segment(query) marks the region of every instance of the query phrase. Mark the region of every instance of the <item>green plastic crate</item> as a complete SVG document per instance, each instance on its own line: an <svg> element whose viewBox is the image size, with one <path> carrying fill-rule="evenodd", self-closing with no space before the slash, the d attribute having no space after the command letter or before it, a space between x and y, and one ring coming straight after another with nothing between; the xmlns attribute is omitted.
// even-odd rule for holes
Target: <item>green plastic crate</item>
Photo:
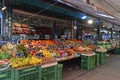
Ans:
<svg viewBox="0 0 120 80"><path fill-rule="evenodd" d="M41 80L56 80L55 72L51 73L45 74L41 76Z"/></svg>
<svg viewBox="0 0 120 80"><path fill-rule="evenodd" d="M57 80L62 80L62 72L63 64L58 64L57 67Z"/></svg>
<svg viewBox="0 0 120 80"><path fill-rule="evenodd" d="M120 48L116 48L114 51L114 54L120 55Z"/></svg>
<svg viewBox="0 0 120 80"><path fill-rule="evenodd" d="M96 53L95 60L95 66L99 66L100 64L100 55L97 51Z"/></svg>
<svg viewBox="0 0 120 80"><path fill-rule="evenodd" d="M82 55L81 58L81 69L88 70L88 71L94 69L95 67L95 55L90 56L86 56Z"/></svg>
<svg viewBox="0 0 120 80"><path fill-rule="evenodd" d="M97 60L96 65L98 64L101 65L99 64L104 64L106 61L106 54L108 53L104 52L95 52L97 53L95 54L100 56L96 58L96 62Z"/></svg>
<svg viewBox="0 0 120 80"><path fill-rule="evenodd" d="M57 72L57 65L53 65L55 66L45 67L47 68L41 68L41 80L57 80L56 77L57 79L57 74L56 76Z"/></svg>
<svg viewBox="0 0 120 80"><path fill-rule="evenodd" d="M40 72L41 70L39 66L35 66L37 67L30 67L18 70L14 70L15 76L15 80L40 80Z"/></svg>
<svg viewBox="0 0 120 80"><path fill-rule="evenodd" d="M14 80L14 70L11 68L1 71L0 72L0 80Z"/></svg>
<svg viewBox="0 0 120 80"><path fill-rule="evenodd" d="M100 55L100 64L102 64L106 63L106 52L102 52Z"/></svg>
<svg viewBox="0 0 120 80"><path fill-rule="evenodd" d="M55 72L56 70L56 66L49 66L51 67L42 68L42 74L45 74L49 72Z"/></svg>

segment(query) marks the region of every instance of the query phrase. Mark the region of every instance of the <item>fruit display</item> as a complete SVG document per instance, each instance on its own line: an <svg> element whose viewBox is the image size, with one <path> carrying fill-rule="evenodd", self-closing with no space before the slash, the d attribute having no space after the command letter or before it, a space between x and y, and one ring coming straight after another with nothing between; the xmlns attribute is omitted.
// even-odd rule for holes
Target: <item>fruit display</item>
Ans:
<svg viewBox="0 0 120 80"><path fill-rule="evenodd" d="M12 33L15 34L30 34L31 32L31 31L27 24L14 23L11 25L13 26L12 29Z"/></svg>
<svg viewBox="0 0 120 80"><path fill-rule="evenodd" d="M95 50L95 48L97 47L92 44L89 44L85 45L84 42L81 41L76 39L72 39L70 40L21 40L19 44L12 44L9 42L3 46L1 47L0 52L0 59L9 59L10 61L11 66L14 68L24 67L27 66L32 66L30 65L35 66L41 64L49 63L49 62L65 60L76 57L79 57L81 53L82 54L89 55L93 54L93 50ZM96 49L97 51L98 49L98 48ZM19 24L18 26L20 26Z"/></svg>
<svg viewBox="0 0 120 80"><path fill-rule="evenodd" d="M16 51L17 53L17 47L15 43L14 45L9 42L8 41L6 45L5 43L5 45L1 47L0 52L2 54L4 55L7 54L10 56L15 57ZM3 54L3 53L4 53L5 54Z"/></svg>
<svg viewBox="0 0 120 80"><path fill-rule="evenodd" d="M81 46L75 46L74 49L75 51L79 52L83 52L87 49L85 47Z"/></svg>
<svg viewBox="0 0 120 80"><path fill-rule="evenodd" d="M95 55L95 52L93 51L87 51L83 52L80 54L88 56Z"/></svg>
<svg viewBox="0 0 120 80"><path fill-rule="evenodd" d="M9 58L9 54L6 52L0 52L0 60Z"/></svg>
<svg viewBox="0 0 120 80"><path fill-rule="evenodd" d="M109 43L111 42L105 41L99 41L97 42L97 46L99 46L105 48L107 50L111 50L109 49L115 48L115 46L113 47L114 46Z"/></svg>
<svg viewBox="0 0 120 80"><path fill-rule="evenodd" d="M29 66L32 65L30 66L34 66L38 65L42 63L42 60L36 57L37 56L28 55L27 57L23 57L19 58L15 57L17 58L11 58L10 61L12 68L17 68Z"/></svg>
<svg viewBox="0 0 120 80"><path fill-rule="evenodd" d="M95 50L98 52L107 52L107 49L103 48L105 47L100 46Z"/></svg>

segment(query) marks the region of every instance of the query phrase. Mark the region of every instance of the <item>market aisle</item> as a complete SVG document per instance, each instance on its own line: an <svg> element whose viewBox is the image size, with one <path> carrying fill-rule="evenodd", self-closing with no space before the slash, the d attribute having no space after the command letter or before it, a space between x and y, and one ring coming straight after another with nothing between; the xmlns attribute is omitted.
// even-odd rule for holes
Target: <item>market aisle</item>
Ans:
<svg viewBox="0 0 120 80"><path fill-rule="evenodd" d="M63 80L120 80L120 55L114 55L110 56L107 60L106 64L100 66L95 69L95 70L88 72L81 70L77 69L70 71L64 72L63 75Z"/></svg>

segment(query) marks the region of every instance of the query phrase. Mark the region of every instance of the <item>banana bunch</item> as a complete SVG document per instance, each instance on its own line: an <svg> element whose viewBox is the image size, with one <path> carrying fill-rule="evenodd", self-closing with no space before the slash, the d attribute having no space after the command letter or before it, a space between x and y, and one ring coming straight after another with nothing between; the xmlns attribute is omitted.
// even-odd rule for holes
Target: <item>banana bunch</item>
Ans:
<svg viewBox="0 0 120 80"><path fill-rule="evenodd" d="M30 60L31 59L29 62L30 65L34 65L35 66L42 63L42 60L38 58L35 56L31 56Z"/></svg>
<svg viewBox="0 0 120 80"><path fill-rule="evenodd" d="M11 58L10 61L12 68L16 68L21 67L27 65L21 62L24 62L22 60L24 59L20 58Z"/></svg>
<svg viewBox="0 0 120 80"><path fill-rule="evenodd" d="M16 58L11 58L10 61L12 68L16 68L23 67L31 65L34 65L35 66L42 63L42 60L38 58L35 56L31 56L30 54L28 57Z"/></svg>
<svg viewBox="0 0 120 80"><path fill-rule="evenodd" d="M51 57L51 55L49 51L47 50L41 50L38 52L43 53L44 57Z"/></svg>

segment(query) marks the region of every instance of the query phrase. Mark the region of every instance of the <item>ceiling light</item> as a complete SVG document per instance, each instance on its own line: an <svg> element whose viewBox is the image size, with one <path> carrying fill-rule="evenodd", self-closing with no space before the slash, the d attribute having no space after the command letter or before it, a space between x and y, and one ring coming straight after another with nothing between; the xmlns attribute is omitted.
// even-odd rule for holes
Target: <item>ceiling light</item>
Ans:
<svg viewBox="0 0 120 80"><path fill-rule="evenodd" d="M88 20L88 24L92 24L93 22L93 20Z"/></svg>
<svg viewBox="0 0 120 80"><path fill-rule="evenodd" d="M115 34L117 32L112 32Z"/></svg>
<svg viewBox="0 0 120 80"><path fill-rule="evenodd" d="M104 17L106 17L114 19L114 17L109 15L101 14L97 14Z"/></svg>
<svg viewBox="0 0 120 80"><path fill-rule="evenodd" d="M5 5L1 10L2 10L2 11L6 9Z"/></svg>
<svg viewBox="0 0 120 80"><path fill-rule="evenodd" d="M104 25L103 27L105 27Z"/></svg>
<svg viewBox="0 0 120 80"><path fill-rule="evenodd" d="M96 27L94 30L97 31Z"/></svg>
<svg viewBox="0 0 120 80"><path fill-rule="evenodd" d="M86 19L87 17L88 16L83 16L82 19Z"/></svg>

